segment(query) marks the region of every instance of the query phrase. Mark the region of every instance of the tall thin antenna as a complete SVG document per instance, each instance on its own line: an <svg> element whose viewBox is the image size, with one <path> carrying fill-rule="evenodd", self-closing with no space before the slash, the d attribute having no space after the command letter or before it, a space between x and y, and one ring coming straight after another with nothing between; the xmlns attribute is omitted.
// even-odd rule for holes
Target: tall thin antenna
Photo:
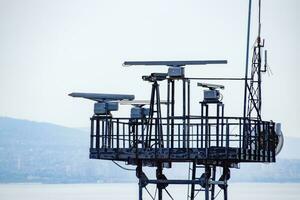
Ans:
<svg viewBox="0 0 300 200"><path fill-rule="evenodd" d="M245 71L245 78L244 95L244 103L243 116L245 119L246 115L247 99L247 94L248 80L247 82L248 76L248 68L249 52L250 33L251 16L252 0L249 0L248 12L248 16L247 33L247 37L246 54Z"/></svg>
<svg viewBox="0 0 300 200"><path fill-rule="evenodd" d="M262 95L261 89L262 76L262 72L266 72L265 68L262 68L262 49L264 46L264 40L261 39L261 0L258 0L258 34L253 49L253 53L251 69L251 76L249 82L247 80L248 93L249 91L248 99L248 103L247 118L255 117L261 119L261 115Z"/></svg>
<svg viewBox="0 0 300 200"><path fill-rule="evenodd" d="M259 6L258 21L258 36L260 39L261 31L261 0L259 0Z"/></svg>

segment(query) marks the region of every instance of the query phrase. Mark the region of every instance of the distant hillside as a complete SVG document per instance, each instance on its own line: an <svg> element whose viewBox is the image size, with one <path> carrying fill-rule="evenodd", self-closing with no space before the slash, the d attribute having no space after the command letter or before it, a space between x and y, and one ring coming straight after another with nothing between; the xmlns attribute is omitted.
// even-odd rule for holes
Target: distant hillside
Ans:
<svg viewBox="0 0 300 200"><path fill-rule="evenodd" d="M89 149L89 133L84 129L78 129L68 128L52 124L35 122L4 117L0 117L0 182L32 182L57 183L107 182L132 181L136 180L134 172L122 170L110 161L90 160L88 155ZM300 182L300 144L300 139L296 138L286 138L285 143L285 147L276 164L242 164L240 170L232 169L232 181L260 181L269 182L273 181L280 182L284 181L287 182ZM187 165L175 165L173 170L165 170L167 175L171 176L175 175L181 178L187 177ZM127 168L133 168L132 165Z"/></svg>
<svg viewBox="0 0 300 200"><path fill-rule="evenodd" d="M89 147L89 133L78 129L73 129L47 123L41 123L24 120L12 119L13 118L0 117L0 182L47 182L51 183L60 182L89 182L104 181L127 180L128 172L121 170L111 162L95 160L90 160L88 155Z"/></svg>

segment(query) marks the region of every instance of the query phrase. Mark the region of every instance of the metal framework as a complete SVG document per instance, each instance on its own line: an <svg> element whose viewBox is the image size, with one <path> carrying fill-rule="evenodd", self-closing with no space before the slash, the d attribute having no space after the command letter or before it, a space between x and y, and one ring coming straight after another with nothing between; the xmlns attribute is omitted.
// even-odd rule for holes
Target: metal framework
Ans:
<svg viewBox="0 0 300 200"><path fill-rule="evenodd" d="M124 62L123 66L145 65L143 66L156 65L169 67L168 73L153 73L148 76L142 76L143 80L152 83L152 88L148 114L142 107L148 103L138 103L139 108L135 108L135 112L139 111L144 113L123 118L113 116L111 112L116 110L115 102L125 99L132 101L135 97L131 95L123 95L71 93L72 97L81 97L98 101L97 105L101 112L97 112L91 117L90 148L90 158L125 162L130 165L136 166L136 175L139 181L139 200L143 199L144 188L152 199L163 200L163 193L175 200L166 188L171 184L184 184L189 186L188 199L193 200L199 198L198 193L204 191L205 200L214 200L218 194L216 194L216 185L222 190L224 200L228 199L227 189L230 176L230 168L237 168L238 164L244 162L275 162L279 137L275 122L271 121L263 121L261 115L261 73L266 71L266 67L262 67L261 49L264 45L260 37L260 0L259 1L259 32L253 52L250 78L248 78L248 59L252 0L249 1L246 65L245 78L219 78L215 77L205 78L188 78L184 76L184 66L193 65L226 64L227 60L165 61L134 61ZM219 88L223 89L223 86L201 83L197 85L210 89L204 91L204 99L200 103L198 115L191 115L191 84L199 80L220 80L245 81L244 106L244 112L242 117L225 116L225 107L219 96ZM163 168L171 168L173 163L189 163L189 178L184 180L172 179L167 178L163 172ZM143 171L144 167L156 167L156 179L149 179ZM165 90L167 94L167 101L161 101L159 83L163 81L167 82ZM151 195L147 188L148 183L156 185L157 195ZM180 97L182 101L175 100L176 84L181 85ZM161 105L166 103L166 113L162 112ZM221 168L222 174L217 178L217 168ZM178 112L178 108L181 114L174 115ZM132 105L137 106L133 101ZM202 170L202 174L197 173Z"/></svg>
<svg viewBox="0 0 300 200"><path fill-rule="evenodd" d="M256 131L254 135L256 143L252 148L243 145L244 138L243 134L244 118L228 117L220 117L194 116L190 118L190 123L184 134L183 117L177 117L161 118L163 124L157 123L149 124L147 119L135 119L133 122L131 118L113 118L109 116L93 116L91 119L91 132L90 157L97 159L104 159L120 161L125 161L131 164L136 164L140 159L145 166L155 166L158 159L162 162L191 162L197 160L197 163L216 162L214 161L235 163L244 162L275 162L275 145L274 141L276 137L274 126L274 122L251 120L251 125L256 126L257 130L261 129L265 134L262 135ZM158 126L162 126L165 131L168 125L167 121L171 118L174 119L174 131L167 132L158 137L159 130ZM151 141L147 138L147 132L151 127L157 137L153 137Z"/></svg>
<svg viewBox="0 0 300 200"><path fill-rule="evenodd" d="M170 184L186 184L190 185L190 190L189 199L195 199L195 195L200 191L204 191L207 199L214 199L215 186L218 185L224 192L224 199L227 199L227 182L230 176L230 172L229 168L236 167L238 163L245 162L275 162L276 137L275 128L275 123L271 121L263 121L255 119L246 120L242 117L224 117L224 104L221 102L202 102L199 111L202 115L196 116L186 115L174 116L174 101L170 101L167 105L170 114L165 117L154 116L150 114L148 117L138 119L126 118L116 118L109 115L94 115L91 119L91 133L90 158L119 161L123 161L128 164L137 166L136 173L139 180L139 199L142 200L142 191L149 184L156 184L158 189L158 199L161 200L163 191L167 192L166 187ZM164 167L171 167L174 162L187 162L192 163L191 172L190 180L181 180L167 179L163 172ZM247 138L244 133L245 126L255 127L252 137L255 145L248 145L244 142ZM144 166L157 167L157 175L155 180L148 179L146 175L143 171ZM221 168L223 171L222 175L217 181L216 172L216 168ZM200 177L196 175L201 166L205 171ZM167 86L172 86L173 79L167 79L171 84ZM152 88L152 97L156 90ZM175 93L170 89L170 95ZM186 106L190 105L189 99ZM210 109L215 106L217 109ZM215 110L215 114L210 111ZM188 82L186 79L182 82ZM154 106L154 102L150 106ZM195 188L200 186L200 189Z"/></svg>
<svg viewBox="0 0 300 200"><path fill-rule="evenodd" d="M249 119L253 118L258 120L262 120L261 114L262 104L262 73L265 73L267 70L267 52L265 49L265 61L264 66L262 60L262 49L264 46L265 41L261 39L261 0L258 0L258 32L257 36L253 50L251 66L250 79L245 81L245 88L248 93L248 99L247 104L245 101L245 109L247 105L247 112L246 117ZM247 139L245 141L250 147L255 142L255 138L253 137L253 133L257 127L251 125L246 126L245 135L247 135ZM247 94L245 93L245 99Z"/></svg>
<svg viewBox="0 0 300 200"><path fill-rule="evenodd" d="M265 65L263 67L262 64L262 49L264 46L264 40L261 39L261 7L261 0L259 0L259 15L258 19L259 23L258 28L258 34L253 50L252 64L251 71L250 75L251 77L247 84L247 86L249 93L248 98L248 102L247 117L252 118L260 119L261 121L261 115L262 95L262 88L261 90L262 76L261 78L262 73L266 72L266 68L267 64L265 59ZM265 50L265 57L266 59L266 52Z"/></svg>

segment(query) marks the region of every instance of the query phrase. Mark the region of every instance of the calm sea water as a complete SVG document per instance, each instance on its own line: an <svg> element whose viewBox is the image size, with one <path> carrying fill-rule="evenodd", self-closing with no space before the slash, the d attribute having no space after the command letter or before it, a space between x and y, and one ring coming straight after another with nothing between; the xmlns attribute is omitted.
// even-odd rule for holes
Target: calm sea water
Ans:
<svg viewBox="0 0 300 200"><path fill-rule="evenodd" d="M112 183L110 184L0 184L0 199L3 200L133 200L137 199L138 189L137 184L129 183ZM249 183L233 183L229 185L229 199L232 200L300 200L300 184L281 184ZM186 199L186 194L187 188L182 186L169 186L168 189L174 198L174 200L182 200ZM145 190L144 194L145 200L150 199ZM203 199L200 194L196 199ZM148 189L152 191L155 189L150 187ZM221 199L222 195L220 192L220 197L215 199ZM168 196L164 199L170 199Z"/></svg>

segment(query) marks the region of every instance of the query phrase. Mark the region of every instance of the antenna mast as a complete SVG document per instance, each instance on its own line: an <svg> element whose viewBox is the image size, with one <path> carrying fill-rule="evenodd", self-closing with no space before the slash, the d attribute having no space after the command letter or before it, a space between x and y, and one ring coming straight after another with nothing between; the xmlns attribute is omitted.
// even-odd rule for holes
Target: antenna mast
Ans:
<svg viewBox="0 0 300 200"><path fill-rule="evenodd" d="M247 87L249 91L248 98L247 117L250 118L254 118L258 120L261 120L261 108L262 100L261 83L262 81L261 77L262 73L266 72L266 63L262 68L262 49L264 46L264 38L262 41L261 36L261 0L259 0L258 23L258 33L254 48L253 49L253 53L251 71L250 77L251 76L249 83L247 81Z"/></svg>

